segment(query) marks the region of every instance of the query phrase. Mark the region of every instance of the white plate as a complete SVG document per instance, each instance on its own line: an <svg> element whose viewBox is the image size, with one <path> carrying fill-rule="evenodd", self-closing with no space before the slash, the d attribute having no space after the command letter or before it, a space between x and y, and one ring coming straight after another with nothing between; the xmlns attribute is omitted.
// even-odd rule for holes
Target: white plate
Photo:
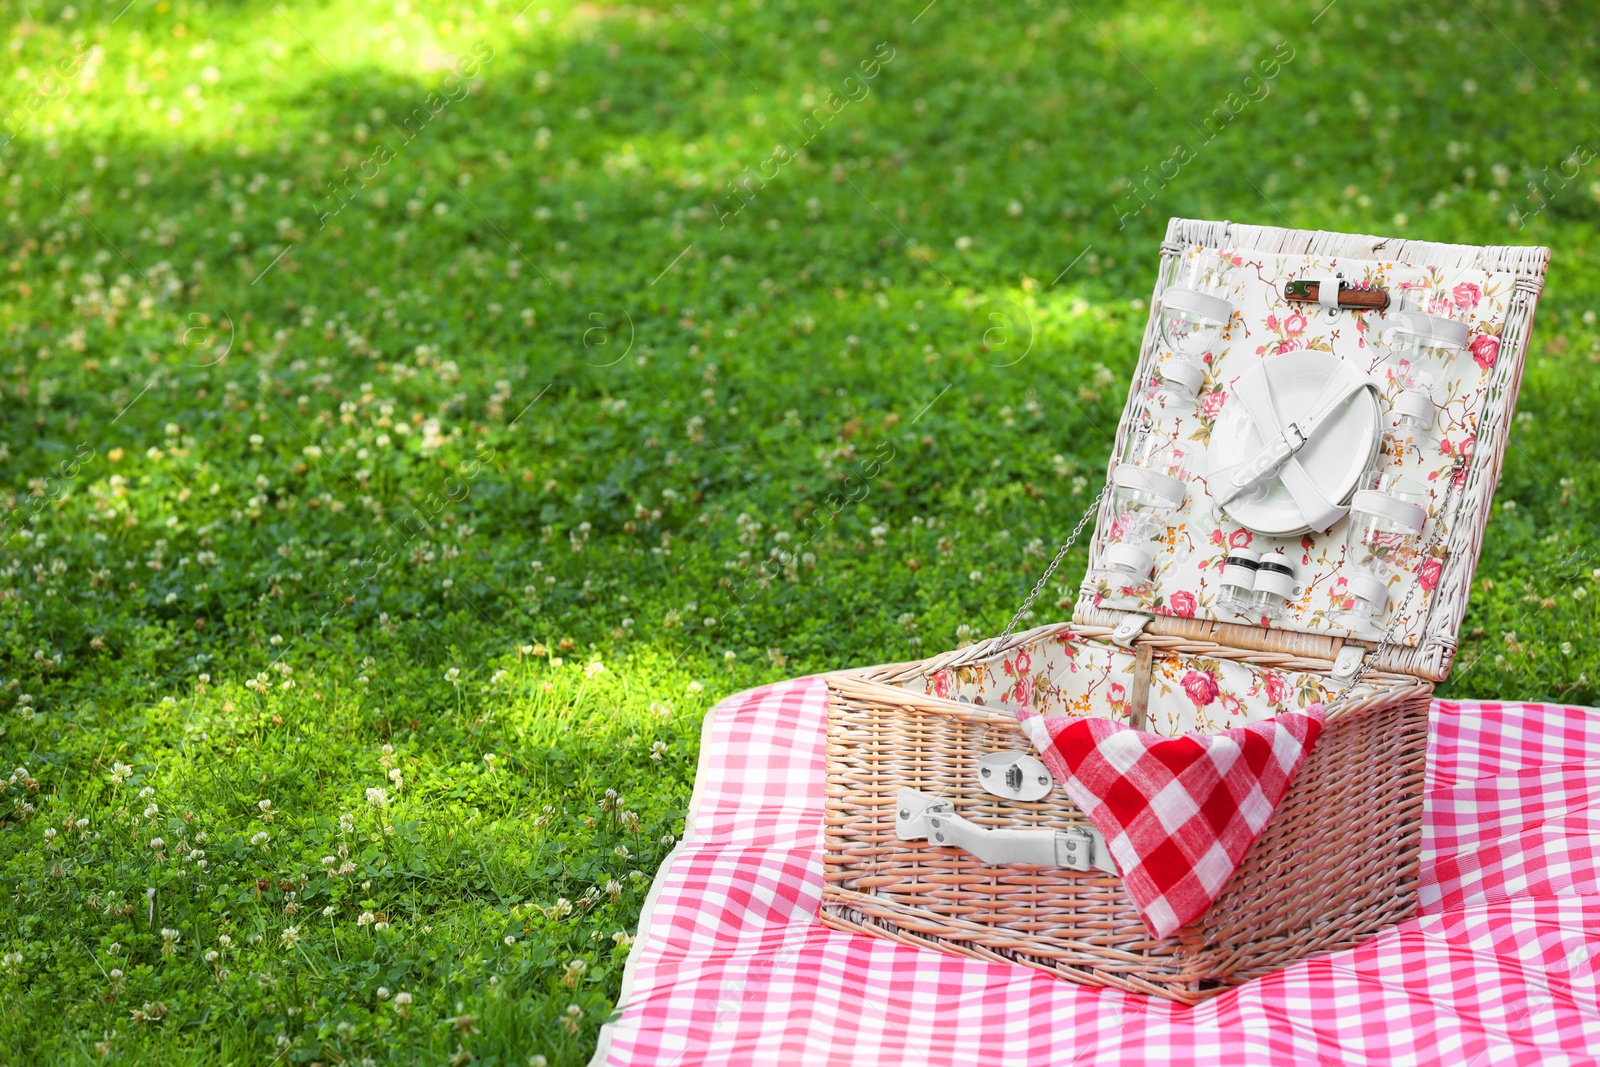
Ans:
<svg viewBox="0 0 1600 1067"><path fill-rule="evenodd" d="M1379 406L1371 390L1361 390L1328 416L1295 457L1310 477L1334 502L1345 503L1374 459L1381 439ZM1342 362L1335 354L1312 350L1297 350L1268 357L1262 364L1281 425L1306 414L1317 395ZM1285 537L1310 532L1290 494L1276 476L1264 480L1256 492L1238 497L1225 510L1234 522L1262 536ZM1225 402L1211 433L1207 449L1209 469L1217 470L1251 459L1264 445L1243 404Z"/></svg>

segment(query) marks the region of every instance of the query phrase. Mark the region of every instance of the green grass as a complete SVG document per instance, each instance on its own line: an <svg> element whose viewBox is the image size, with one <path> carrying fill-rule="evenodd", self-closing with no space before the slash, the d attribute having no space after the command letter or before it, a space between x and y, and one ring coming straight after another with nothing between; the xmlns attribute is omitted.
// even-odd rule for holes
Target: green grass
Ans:
<svg viewBox="0 0 1600 1067"><path fill-rule="evenodd" d="M8 6L0 181L0 488L6 523L0 615L0 1063L580 1063L612 1007L648 878L683 828L704 710L731 690L809 671L930 654L1000 628L1099 484L1138 344L1164 219L1179 214L1479 243L1545 243L1556 250L1451 694L1594 701L1600 666L1594 619L1600 205L1592 21L1553 5L1493 3L1421 14L1391 4L1254 5L1211 14L1173 3L1115 6L911 4L828 12L792 3L596 6L241 2L100 4ZM1193 156L1141 212L1130 188L1182 146ZM1048 596L1063 616L1085 561L1074 551ZM1270 82L1251 77L1283 42L1293 51ZM1225 104L1234 117L1208 142L1204 120ZM450 65L478 56L469 91ZM728 183L766 165L741 198Z"/></svg>

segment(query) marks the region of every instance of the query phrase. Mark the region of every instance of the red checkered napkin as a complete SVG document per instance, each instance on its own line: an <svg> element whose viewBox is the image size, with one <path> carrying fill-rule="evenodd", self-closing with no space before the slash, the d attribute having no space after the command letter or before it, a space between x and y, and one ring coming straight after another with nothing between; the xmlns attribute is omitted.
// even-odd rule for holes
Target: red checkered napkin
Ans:
<svg viewBox="0 0 1600 1067"><path fill-rule="evenodd" d="M1019 710L1019 722L1068 794L1103 835L1130 897L1153 935L1164 938L1202 914L1217 897L1286 792L1294 775L1316 741L1324 721L1321 704L1215 734L1193 734L1170 738L1132 729L1109 719L1052 716Z"/></svg>

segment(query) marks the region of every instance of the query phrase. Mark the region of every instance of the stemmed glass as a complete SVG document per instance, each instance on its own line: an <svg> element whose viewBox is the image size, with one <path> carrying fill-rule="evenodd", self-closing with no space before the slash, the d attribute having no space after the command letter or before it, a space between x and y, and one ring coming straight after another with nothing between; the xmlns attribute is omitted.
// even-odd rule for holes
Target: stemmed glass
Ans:
<svg viewBox="0 0 1600 1067"><path fill-rule="evenodd" d="M1460 312L1452 300L1432 290L1415 285L1402 285L1398 297L1377 321L1373 345L1386 361L1395 364L1401 374L1430 360L1446 362L1466 346L1470 333L1470 325L1455 318Z"/></svg>
<svg viewBox="0 0 1600 1067"><path fill-rule="evenodd" d="M1393 473L1370 471L1363 475L1358 490L1352 495L1347 529L1345 562L1349 605L1336 614L1336 621L1352 630L1373 631L1381 626L1389 609L1389 580L1409 566L1417 554L1427 516L1428 490L1415 480Z"/></svg>
<svg viewBox="0 0 1600 1067"><path fill-rule="evenodd" d="M1159 335L1166 352L1156 368L1157 379L1149 399L1176 410L1192 410L1205 381L1205 356L1217 348L1233 313L1233 304L1224 297L1223 260L1217 253L1193 250L1177 265L1173 280L1160 296Z"/></svg>
<svg viewBox="0 0 1600 1067"><path fill-rule="evenodd" d="M1107 579L1141 581L1149 577L1155 565L1153 546L1169 527L1171 519L1187 498L1186 453L1149 430L1138 431L1124 456L1112 472L1111 519L1109 543L1098 571Z"/></svg>

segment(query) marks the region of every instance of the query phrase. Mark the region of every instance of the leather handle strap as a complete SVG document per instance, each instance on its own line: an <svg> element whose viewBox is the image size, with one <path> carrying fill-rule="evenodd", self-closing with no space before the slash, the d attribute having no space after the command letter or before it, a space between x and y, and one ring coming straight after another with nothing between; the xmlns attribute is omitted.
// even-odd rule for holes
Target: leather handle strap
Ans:
<svg viewBox="0 0 1600 1067"><path fill-rule="evenodd" d="M1382 329L1397 331L1418 339L1427 347L1443 347L1458 350L1465 347L1472 331L1467 324L1418 312L1400 311L1386 314Z"/></svg>
<svg viewBox="0 0 1600 1067"><path fill-rule="evenodd" d="M1233 307L1231 303L1221 298L1183 287L1169 287L1162 292L1160 299L1163 308L1170 311L1189 313L1224 326L1232 319Z"/></svg>
<svg viewBox="0 0 1600 1067"><path fill-rule="evenodd" d="M1420 534L1427 517L1427 511L1419 505L1395 498L1384 492L1375 490L1358 490L1351 498L1351 510L1376 516L1393 522L1413 535Z"/></svg>
<svg viewBox="0 0 1600 1067"><path fill-rule="evenodd" d="M1128 725L1134 730L1144 730L1147 726L1149 697L1152 680L1153 658L1153 646L1148 643L1141 643L1138 647L1133 668L1133 680L1130 695L1128 714Z"/></svg>

